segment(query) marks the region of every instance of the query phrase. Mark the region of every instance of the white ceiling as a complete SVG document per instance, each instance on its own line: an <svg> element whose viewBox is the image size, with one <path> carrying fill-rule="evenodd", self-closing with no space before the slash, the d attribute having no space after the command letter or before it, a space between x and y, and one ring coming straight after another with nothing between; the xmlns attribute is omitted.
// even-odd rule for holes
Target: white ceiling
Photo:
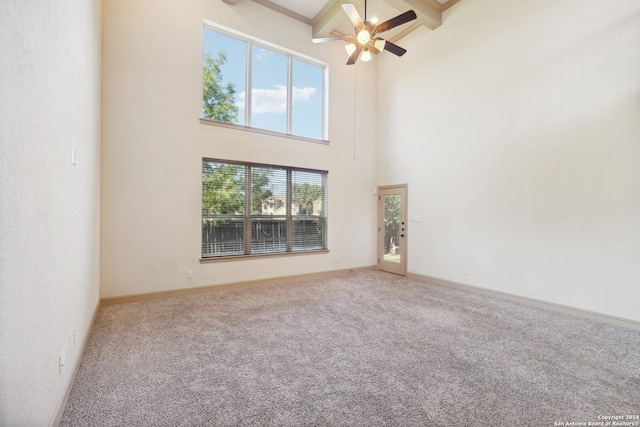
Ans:
<svg viewBox="0 0 640 427"><path fill-rule="evenodd" d="M350 2L354 4L363 18L365 17L365 0L251 0L255 2L289 16L311 26L314 38L333 34L350 33L353 27L342 8L342 3ZM414 10L418 17L416 21L408 23L389 32L386 39L396 41L418 28L423 26L433 30L441 25L443 12L461 0L366 0L366 17L368 21L375 17L383 22L409 10ZM221 0L230 5L245 0Z"/></svg>

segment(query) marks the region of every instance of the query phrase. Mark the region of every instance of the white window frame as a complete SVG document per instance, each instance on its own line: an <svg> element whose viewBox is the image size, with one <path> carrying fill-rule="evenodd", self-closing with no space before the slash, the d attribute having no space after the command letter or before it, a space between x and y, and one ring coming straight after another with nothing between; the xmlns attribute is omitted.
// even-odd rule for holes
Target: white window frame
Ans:
<svg viewBox="0 0 640 427"><path fill-rule="evenodd" d="M324 253L328 252L328 171L296 167L221 159L203 157L201 162L206 163L210 162L244 167L246 178L244 192L244 213L234 214L202 215L202 220L219 218L223 219L236 217L244 219L244 239L243 243L244 249L242 254L238 253L234 254L224 253L215 256L209 252L206 256L204 247L207 243L201 240L201 262L252 258L253 257L286 256L295 255ZM285 170L287 175L286 182L286 214L276 216L286 221L286 250L262 252L252 250L252 223L253 219L272 218L267 214L253 214L252 209L250 173L251 168L260 168L263 167ZM322 201L321 214L317 216L309 215L302 215L293 212L293 188L292 176L294 172L307 172L322 175ZM293 225L294 221L308 219L321 220L323 229L321 247L296 249L294 243Z"/></svg>
<svg viewBox="0 0 640 427"><path fill-rule="evenodd" d="M244 130L271 135L281 136L311 142L329 143L328 138L328 64L318 60L294 51L242 33L210 21L205 20L203 26L203 35L202 40L204 40L204 31L209 30L217 32L229 37L238 39L247 43L246 55L245 96L245 125L223 122L204 118L200 118L200 123ZM252 45L268 49L288 57L287 85L287 129L286 133L251 127L252 87ZM294 59L312 64L323 68L322 113L322 135L321 139L298 135L292 133L293 95L292 69ZM204 45L202 51L204 52Z"/></svg>

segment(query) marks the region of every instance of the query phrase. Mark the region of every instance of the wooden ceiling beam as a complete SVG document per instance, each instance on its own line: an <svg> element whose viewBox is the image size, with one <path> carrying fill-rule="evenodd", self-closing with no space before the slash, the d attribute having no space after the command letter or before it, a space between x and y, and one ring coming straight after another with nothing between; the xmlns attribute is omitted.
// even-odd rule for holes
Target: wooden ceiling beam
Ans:
<svg viewBox="0 0 640 427"><path fill-rule="evenodd" d="M343 0L330 0L318 13L312 20L312 33L313 37L326 36L333 32L345 17L342 7Z"/></svg>
<svg viewBox="0 0 640 427"><path fill-rule="evenodd" d="M407 36L414 31L422 27L421 23L416 22L406 24L406 26L390 38L388 40L392 42L392 43L396 43L398 42L403 38Z"/></svg>
<svg viewBox="0 0 640 427"><path fill-rule="evenodd" d="M436 0L424 0L429 3L439 10L444 11L448 9L460 1L461 0L448 0L446 3L442 4Z"/></svg>
<svg viewBox="0 0 640 427"><path fill-rule="evenodd" d="M285 15L298 21L308 25L312 25L312 20L307 18L306 17L294 12L268 0L251 0L257 3L270 9ZM229 0L235 2L238 0Z"/></svg>
<svg viewBox="0 0 640 427"><path fill-rule="evenodd" d="M425 0L382 0L386 3L399 10L412 9L416 12L418 22L422 25L432 30L438 28L442 23L442 11L444 8L440 3L434 0L433 2Z"/></svg>
<svg viewBox="0 0 640 427"><path fill-rule="evenodd" d="M254 2L311 26L313 37L320 37L339 33L334 30L344 21L345 17L342 7L342 3L350 0L329 0L313 19L307 18L268 0L251 0ZM399 40L418 28L417 23L432 30L439 27L442 23L442 12L459 2L461 0L450 0L443 4L436 0L383 0L384 2L400 11L412 9L416 12L417 20L405 30L401 31L394 36L393 40ZM238 0L222 0L222 2L231 5L237 4Z"/></svg>

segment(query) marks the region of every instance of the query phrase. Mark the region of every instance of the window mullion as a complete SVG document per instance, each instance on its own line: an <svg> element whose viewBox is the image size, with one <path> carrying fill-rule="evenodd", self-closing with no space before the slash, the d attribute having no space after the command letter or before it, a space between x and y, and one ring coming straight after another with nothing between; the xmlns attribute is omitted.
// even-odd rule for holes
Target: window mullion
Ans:
<svg viewBox="0 0 640 427"><path fill-rule="evenodd" d="M244 249L245 255L251 254L252 230L252 220L251 197L252 180L251 173L251 166L245 166L245 193L244 204L245 216L244 214L245 222L244 233L245 237L244 242Z"/></svg>

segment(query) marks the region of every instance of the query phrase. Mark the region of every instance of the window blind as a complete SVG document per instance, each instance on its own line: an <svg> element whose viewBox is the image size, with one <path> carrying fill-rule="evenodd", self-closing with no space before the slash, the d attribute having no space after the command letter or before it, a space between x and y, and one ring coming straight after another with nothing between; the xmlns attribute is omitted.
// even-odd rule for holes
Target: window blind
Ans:
<svg viewBox="0 0 640 427"><path fill-rule="evenodd" d="M202 164L202 258L221 256L248 255L318 250L327 249L327 171L312 170L281 166L245 163L204 158Z"/></svg>

